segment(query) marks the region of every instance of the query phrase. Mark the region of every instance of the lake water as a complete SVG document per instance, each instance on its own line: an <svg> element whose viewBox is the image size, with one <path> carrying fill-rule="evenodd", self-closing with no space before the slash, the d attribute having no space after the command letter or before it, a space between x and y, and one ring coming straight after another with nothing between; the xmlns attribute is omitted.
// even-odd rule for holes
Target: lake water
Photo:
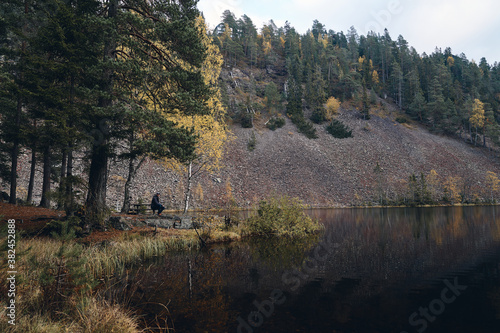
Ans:
<svg viewBox="0 0 500 333"><path fill-rule="evenodd" d="M312 210L307 212L319 219L325 227L324 234L300 241L265 239L254 239L227 245L207 248L195 254L170 254L136 276L140 288L133 293L132 305L140 310L149 327L165 327L165 317L169 327L178 332L376 332L430 332L500 332L500 207L442 207L434 208L346 209Z"/></svg>

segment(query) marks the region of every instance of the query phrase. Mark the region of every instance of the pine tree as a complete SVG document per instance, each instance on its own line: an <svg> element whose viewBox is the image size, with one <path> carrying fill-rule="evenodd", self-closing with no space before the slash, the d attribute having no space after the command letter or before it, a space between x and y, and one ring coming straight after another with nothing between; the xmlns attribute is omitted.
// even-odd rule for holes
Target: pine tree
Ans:
<svg viewBox="0 0 500 333"><path fill-rule="evenodd" d="M442 93L442 88L440 83L437 77L435 77L432 82L429 94L429 101L427 105L431 122L433 129L437 130L440 128L441 122L447 110L445 101L444 97Z"/></svg>

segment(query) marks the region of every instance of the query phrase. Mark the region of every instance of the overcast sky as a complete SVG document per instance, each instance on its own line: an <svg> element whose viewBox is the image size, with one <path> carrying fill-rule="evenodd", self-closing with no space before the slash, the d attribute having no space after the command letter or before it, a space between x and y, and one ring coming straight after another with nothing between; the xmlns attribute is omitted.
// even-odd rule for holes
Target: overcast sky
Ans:
<svg viewBox="0 0 500 333"><path fill-rule="evenodd" d="M200 0L198 6L203 13L209 26L214 27L220 22L223 11L229 9L239 18L244 14L250 17L258 30L272 18L279 28L287 21L300 33L304 33L311 28L315 19L324 24L327 30L342 31L346 33L351 26L355 27L359 35L366 35L368 31L383 32L386 27L394 41L400 34L421 54L425 52L430 55L438 46L443 50L447 47L452 48L452 53L458 55L464 53L470 61L474 59L477 63L483 56L491 64L500 61L500 1L496 0L339 0L332 1L321 0Z"/></svg>

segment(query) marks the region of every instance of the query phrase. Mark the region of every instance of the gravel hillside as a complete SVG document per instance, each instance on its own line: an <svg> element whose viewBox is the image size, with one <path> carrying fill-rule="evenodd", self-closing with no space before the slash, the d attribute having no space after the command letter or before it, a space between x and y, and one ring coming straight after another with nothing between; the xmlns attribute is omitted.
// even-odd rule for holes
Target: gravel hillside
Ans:
<svg viewBox="0 0 500 333"><path fill-rule="evenodd" d="M249 152L246 146L253 130L238 128L233 129L237 139L231 143L226 159L226 167L221 173L220 178L229 179L234 188L234 194L240 203L251 202L253 198L261 198L273 191L299 197L307 203L316 206L343 206L355 203L366 203L372 201L376 195L377 176L374 171L377 161L382 169L383 190L390 196L405 195L408 187L406 181L412 173L418 174L428 174L433 168L443 182L448 176L461 177L462 181L471 186L473 192L481 193L487 171L500 172L499 160L494 153L482 148L477 148L451 138L434 135L414 124L401 124L393 121L391 116L374 116L368 121L360 119L357 111L341 110L338 119L349 126L353 131L353 138L337 139L328 134L322 126L317 126L318 139L310 140L297 132L294 125L288 120L286 126L273 132L267 129L255 131L257 143L255 151Z"/></svg>
<svg viewBox="0 0 500 333"><path fill-rule="evenodd" d="M375 200L377 184L374 168L378 162L382 169L383 190L391 197L406 195L408 187L406 181L410 174L428 174L432 169L436 170L442 182L449 176L459 177L475 193L486 195L484 188L486 171L500 172L500 160L497 152L473 146L457 139L435 135L416 124L409 123L401 124L392 120L398 115L397 111L378 111L367 121L360 119L359 114L355 109L340 109L337 118L353 129L353 138L337 139L326 132L323 125L315 125L320 138L312 140L297 132L296 128L287 118L285 127L272 131L263 126L264 118L252 129L243 129L237 124L231 127L234 138L228 145L223 164L224 168L213 174L201 173L193 180L193 207L212 207L227 204L228 191L232 195L239 206L250 206L272 193L285 194L296 197L313 206L347 206L351 204L366 204ZM182 208L183 192L185 185L185 175L168 171L159 163L148 161L139 170L132 192L133 202L142 199L148 203L153 193L157 191L164 193L171 208ZM114 209L120 208L123 198L123 186L127 176L125 163L115 161L111 164L108 191L108 204ZM29 156L25 154L20 165L20 197L24 197L29 177ZM39 201L41 189L41 165L38 165L35 203ZM252 152L246 147L254 132L256 139L256 147ZM83 157L80 161L80 171L84 161ZM9 190L4 183L3 190Z"/></svg>

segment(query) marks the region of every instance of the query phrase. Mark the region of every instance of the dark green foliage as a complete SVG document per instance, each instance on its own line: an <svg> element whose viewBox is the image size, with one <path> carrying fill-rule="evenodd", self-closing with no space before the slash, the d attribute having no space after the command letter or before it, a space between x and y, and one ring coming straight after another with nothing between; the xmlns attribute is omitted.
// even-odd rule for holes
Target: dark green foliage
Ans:
<svg viewBox="0 0 500 333"><path fill-rule="evenodd" d="M365 84L363 81L362 96L362 108L361 113L364 120L369 120L370 118L370 112L369 114L370 108L370 102L369 102L365 86Z"/></svg>
<svg viewBox="0 0 500 333"><path fill-rule="evenodd" d="M50 235L51 237L59 240L63 240L67 241L81 235L82 229L82 220L78 217L71 217L63 221L57 220L53 220L46 225L43 229L43 233L46 235Z"/></svg>
<svg viewBox="0 0 500 333"><path fill-rule="evenodd" d="M244 128L252 128L253 126L253 115L252 113L244 112L245 113L241 113L240 120L241 126Z"/></svg>
<svg viewBox="0 0 500 333"><path fill-rule="evenodd" d="M333 119L330 124L326 127L327 132L329 133L336 138L342 139L344 138L348 138L352 137L352 130L351 130L344 124L338 120L337 119Z"/></svg>
<svg viewBox="0 0 500 333"><path fill-rule="evenodd" d="M412 206L429 204L433 203L430 192L428 188L425 176L422 172L418 178L415 174L410 175L408 184L409 188L409 193L408 204Z"/></svg>
<svg viewBox="0 0 500 333"><path fill-rule="evenodd" d="M86 220L89 226L104 223L100 219L105 209L108 160L116 155L118 142L129 141L129 151L122 153L120 157L132 159L146 155L155 158L175 158L182 162L193 158L196 137L191 130L177 127L175 123L164 119L164 114L178 113L186 115L205 114L209 111L206 103L212 92L201 76L201 66L206 56L195 21L199 14L194 0L171 1L159 0L146 2L113 0L105 2L91 0L61 1L57 0L21 1L5 0L0 5L0 60L0 115L2 119L0 131L1 150L12 151L10 159L0 150L0 175L4 175L6 161L12 163L11 188L15 193L17 156L21 147L36 151L43 146L44 174L42 205L49 206L50 177L55 157L65 155L63 166L73 151L88 152L88 194L86 202ZM71 175L60 169L59 195L72 197L73 187Z"/></svg>
<svg viewBox="0 0 500 333"><path fill-rule="evenodd" d="M402 123L406 123L408 122L407 118L399 116L400 117L396 117L395 121L402 124Z"/></svg>
<svg viewBox="0 0 500 333"><path fill-rule="evenodd" d="M326 121L327 120L326 115L326 111L324 107L322 106L318 106L314 108L310 119L315 123L318 124L320 124Z"/></svg>
<svg viewBox="0 0 500 333"><path fill-rule="evenodd" d="M266 125L266 127L274 131L275 130L284 126L285 124L285 119L283 118L271 118Z"/></svg>
<svg viewBox="0 0 500 333"><path fill-rule="evenodd" d="M277 86L274 82L270 82L272 83L267 84L265 88L264 94L267 108L268 110L271 114L274 112L278 111L280 107L280 97Z"/></svg>
<svg viewBox="0 0 500 333"><path fill-rule="evenodd" d="M255 150L257 144L257 140L254 131L253 130L250 138L247 144L247 148L250 152L251 151Z"/></svg>
<svg viewBox="0 0 500 333"><path fill-rule="evenodd" d="M323 105L326 101L326 95L325 91L326 85L323 79L320 66L316 66L314 71L310 70L308 71L306 87L305 96L306 103L308 108L313 111L313 115L310 119L319 124L324 121L324 109Z"/></svg>
<svg viewBox="0 0 500 333"><path fill-rule="evenodd" d="M303 134L308 138L310 139L314 139L318 138L316 131L316 130L311 122L306 120L303 115L299 114L297 115L293 115L290 117L291 121L295 124L299 132Z"/></svg>

